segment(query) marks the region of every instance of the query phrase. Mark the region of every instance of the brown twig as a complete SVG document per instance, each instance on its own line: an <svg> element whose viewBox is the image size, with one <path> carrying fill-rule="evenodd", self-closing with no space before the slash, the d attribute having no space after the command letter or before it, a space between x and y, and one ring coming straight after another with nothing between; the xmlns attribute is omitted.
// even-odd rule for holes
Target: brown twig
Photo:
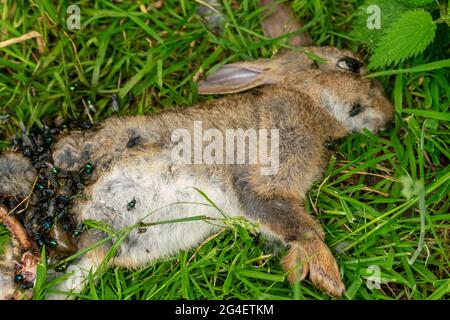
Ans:
<svg viewBox="0 0 450 320"><path fill-rule="evenodd" d="M26 232L19 221L14 217L9 214L7 209L4 205L0 205L0 223L4 224L11 233L14 238L18 241L22 250L25 251L32 249L32 244L28 237Z"/></svg>

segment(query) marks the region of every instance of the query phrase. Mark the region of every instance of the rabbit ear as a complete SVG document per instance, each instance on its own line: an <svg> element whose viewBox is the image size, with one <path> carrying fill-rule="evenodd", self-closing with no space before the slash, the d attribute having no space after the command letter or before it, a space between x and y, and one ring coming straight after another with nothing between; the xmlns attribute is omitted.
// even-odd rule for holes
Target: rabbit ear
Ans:
<svg viewBox="0 0 450 320"><path fill-rule="evenodd" d="M205 80L198 83L197 87L199 95L216 94L224 94L241 92L253 88L263 85L277 82L277 78L271 71L270 61L259 60L251 62L244 62L224 65L211 75Z"/></svg>
<svg viewBox="0 0 450 320"><path fill-rule="evenodd" d="M280 0L260 0L260 7L265 7L262 20L262 26L265 36L269 38L276 38L289 33L294 32L301 28L304 24L296 18L289 6L284 3L280 3ZM298 47L308 46L312 45L312 40L307 32L304 32L288 37L288 43L293 46Z"/></svg>

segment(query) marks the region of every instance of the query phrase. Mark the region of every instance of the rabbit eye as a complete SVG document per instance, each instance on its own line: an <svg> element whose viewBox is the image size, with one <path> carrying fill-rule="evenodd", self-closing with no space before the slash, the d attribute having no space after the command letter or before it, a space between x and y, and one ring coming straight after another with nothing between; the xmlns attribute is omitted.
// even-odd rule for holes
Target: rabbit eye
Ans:
<svg viewBox="0 0 450 320"><path fill-rule="evenodd" d="M353 58L349 57L344 57L337 62L337 67L341 69L350 71L354 73L360 73L360 70L363 65L363 63Z"/></svg>
<svg viewBox="0 0 450 320"><path fill-rule="evenodd" d="M360 105L362 104L357 103L353 105L352 108L349 113L350 117L354 117L363 111L364 108Z"/></svg>

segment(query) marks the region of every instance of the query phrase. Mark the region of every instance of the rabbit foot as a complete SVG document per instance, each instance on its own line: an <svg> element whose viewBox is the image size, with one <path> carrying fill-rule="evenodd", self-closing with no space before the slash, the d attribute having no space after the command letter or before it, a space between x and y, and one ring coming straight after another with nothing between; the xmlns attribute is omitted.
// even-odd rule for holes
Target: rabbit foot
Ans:
<svg viewBox="0 0 450 320"><path fill-rule="evenodd" d="M335 259L326 244L320 239L293 243L287 255L283 258L282 263L285 270L289 272L288 279L291 283L303 280L309 272L310 279L316 286L332 296L341 297L345 290L345 287L341 279L338 266Z"/></svg>

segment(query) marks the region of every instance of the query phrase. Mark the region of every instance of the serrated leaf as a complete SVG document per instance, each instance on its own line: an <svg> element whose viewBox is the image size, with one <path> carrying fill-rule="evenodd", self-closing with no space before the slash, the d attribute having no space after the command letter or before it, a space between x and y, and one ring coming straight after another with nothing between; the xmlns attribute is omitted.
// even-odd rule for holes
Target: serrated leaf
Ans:
<svg viewBox="0 0 450 320"><path fill-rule="evenodd" d="M432 16L426 10L416 10L403 13L391 26L380 39L369 64L370 69L377 68L390 65L394 63L397 64L424 51L427 46L432 42L435 36L436 25L433 21Z"/></svg>
<svg viewBox="0 0 450 320"><path fill-rule="evenodd" d="M353 31L351 32L351 36L368 45L370 50L374 50L380 39L393 22L403 13L407 11L408 7L394 0L366 0L363 5L358 8L355 15L355 19L353 23ZM380 29L369 29L367 25L368 20L372 14L367 12L368 7L374 5L380 7L380 14L381 24Z"/></svg>
<svg viewBox="0 0 450 320"><path fill-rule="evenodd" d="M437 2L434 0L395 0L406 6L411 7L420 7L426 5Z"/></svg>

